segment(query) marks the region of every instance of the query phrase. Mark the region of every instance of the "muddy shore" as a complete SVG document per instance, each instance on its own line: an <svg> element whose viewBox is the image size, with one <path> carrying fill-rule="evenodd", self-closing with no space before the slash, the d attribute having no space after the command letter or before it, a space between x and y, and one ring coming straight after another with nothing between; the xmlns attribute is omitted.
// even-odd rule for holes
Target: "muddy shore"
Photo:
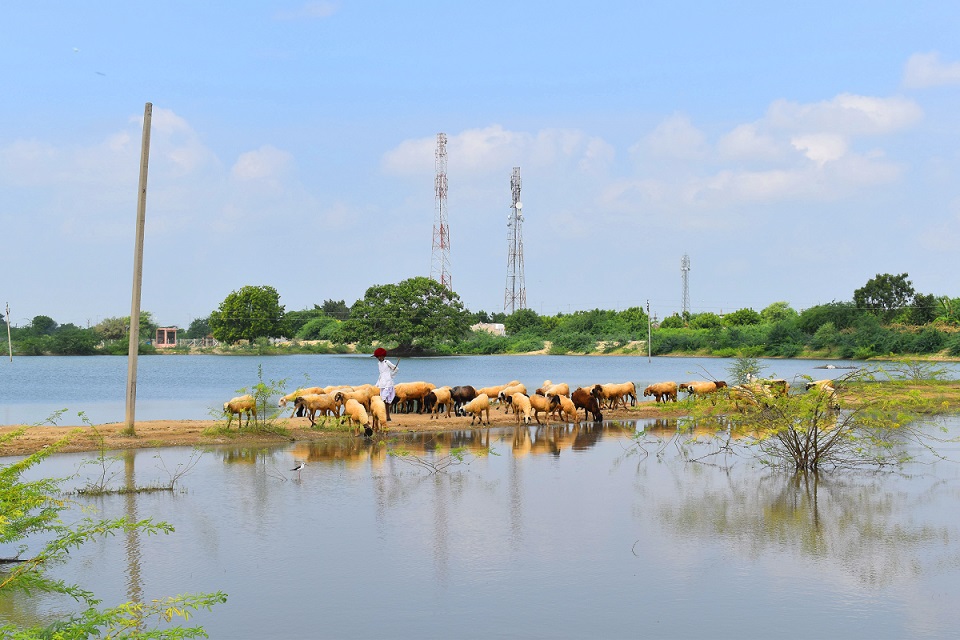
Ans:
<svg viewBox="0 0 960 640"><path fill-rule="evenodd" d="M282 417L274 423L285 431L286 435L238 428L235 420L228 433L223 428L225 421L203 420L168 420L136 421L135 427L136 436L123 435L125 424L119 422L90 426L29 426L23 435L0 446L0 457L29 455L73 433L70 442L61 448L61 452L96 451L101 447L101 436L105 450L141 448L230 444L251 445L304 441L315 441L352 435L352 430L342 427L312 427L306 418ZM472 428L470 417L442 417L432 420L428 415L412 414L393 414L388 431L396 433L463 430ZM676 417L684 414L685 410L675 405L659 406L652 402L641 402L637 406L603 412L605 420L624 420L654 417ZM503 412L498 408L491 408L490 417L493 426L512 426L516 424L514 416ZM14 426L0 427L0 438L20 427Z"/></svg>

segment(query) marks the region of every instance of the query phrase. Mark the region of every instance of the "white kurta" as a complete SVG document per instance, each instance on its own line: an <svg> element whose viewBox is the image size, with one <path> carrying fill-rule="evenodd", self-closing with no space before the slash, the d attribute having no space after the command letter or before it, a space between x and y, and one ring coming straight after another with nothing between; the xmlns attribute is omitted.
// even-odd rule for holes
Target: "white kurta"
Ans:
<svg viewBox="0 0 960 640"><path fill-rule="evenodd" d="M391 403L395 397L394 384L394 378L398 370L398 366L385 359L378 362L379 376L376 385L380 390L380 395L385 403Z"/></svg>

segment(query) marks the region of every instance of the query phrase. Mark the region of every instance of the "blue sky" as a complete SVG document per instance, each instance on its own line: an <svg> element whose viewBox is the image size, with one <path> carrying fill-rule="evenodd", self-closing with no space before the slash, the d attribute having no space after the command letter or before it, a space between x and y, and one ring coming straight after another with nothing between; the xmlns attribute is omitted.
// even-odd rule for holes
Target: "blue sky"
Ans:
<svg viewBox="0 0 960 640"><path fill-rule="evenodd" d="M681 256L690 255L690 309L720 313L785 300L798 309L852 297L853 291L878 273L908 273L918 292L960 296L954 266L960 242L960 6L950 2L483 2L9 2L0 11L0 225L5 269L0 294L18 325L39 314L82 326L129 313L143 104L153 103L142 304L162 324L187 326L244 285L273 285L289 312L331 299L354 303L371 286L430 274L436 134L447 133L452 286L472 311L503 311L511 169L521 166L527 306L542 314L649 305L660 318L681 309Z"/></svg>

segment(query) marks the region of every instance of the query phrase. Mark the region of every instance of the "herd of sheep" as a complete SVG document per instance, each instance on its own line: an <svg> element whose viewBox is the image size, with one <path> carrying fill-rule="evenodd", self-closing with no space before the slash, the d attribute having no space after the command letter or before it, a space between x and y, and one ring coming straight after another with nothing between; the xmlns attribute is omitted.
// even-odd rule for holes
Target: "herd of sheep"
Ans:
<svg viewBox="0 0 960 640"><path fill-rule="evenodd" d="M571 390L568 384L546 381L530 395L524 384L515 380L505 384L480 388L469 386L438 386L422 381L396 384L390 411L426 413L433 419L443 415L471 416L471 426L479 419L480 424L490 424L490 409L492 405L500 406L505 412L514 414L517 424L540 423L540 413L548 426L552 415L560 422L580 424L579 410L583 410L583 420L603 421L602 410L636 405L638 400L634 382L596 384ZM300 388L280 398L278 404L280 409L293 402L293 415L307 418L314 427L318 416L346 419L358 434L385 430L388 419L387 407L376 385L365 384L357 386L338 385ZM655 402L677 401L678 392L685 392L690 397L707 395L724 388L738 408L747 405L756 405L764 399L787 395L790 383L782 379L750 382L728 388L724 381L661 382L649 385L643 392L644 397L653 397ZM224 411L228 416L228 429L234 415L239 415L241 423L244 415L256 417L256 404L252 395L243 395L224 403ZM819 380L806 385L808 389L815 388L829 397L831 406L836 404L836 391L831 380Z"/></svg>

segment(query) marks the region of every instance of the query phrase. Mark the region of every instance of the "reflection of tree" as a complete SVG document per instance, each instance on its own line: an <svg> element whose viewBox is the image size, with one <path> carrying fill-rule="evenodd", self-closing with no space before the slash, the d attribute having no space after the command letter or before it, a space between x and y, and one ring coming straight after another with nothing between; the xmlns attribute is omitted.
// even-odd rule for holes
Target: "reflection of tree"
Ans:
<svg viewBox="0 0 960 640"><path fill-rule="evenodd" d="M737 542L733 548L751 559L766 552L789 553L834 563L863 583L882 586L892 584L903 578L953 566L960 559L947 543L959 533L950 525L913 524L901 518L899 514L913 512L929 498L930 489L918 496L891 487L903 478L893 476L858 476L839 479L811 473L791 475L769 474L758 478L756 472L736 473L728 468L720 485L690 486L688 475L673 477L677 485L674 490L649 490L647 480L637 485L643 497L642 513L655 513L658 521L672 535L694 541L717 536ZM945 558L929 553L935 545L949 553L951 557Z"/></svg>

